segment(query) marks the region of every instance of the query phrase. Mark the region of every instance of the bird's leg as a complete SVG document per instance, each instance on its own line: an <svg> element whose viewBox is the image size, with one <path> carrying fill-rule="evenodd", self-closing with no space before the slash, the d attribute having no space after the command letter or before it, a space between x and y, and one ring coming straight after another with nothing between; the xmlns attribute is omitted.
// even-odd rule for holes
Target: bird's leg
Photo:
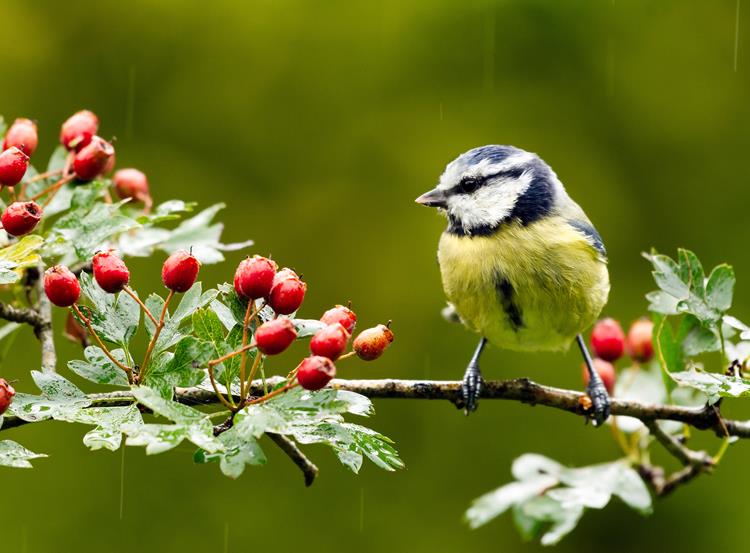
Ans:
<svg viewBox="0 0 750 553"><path fill-rule="evenodd" d="M589 375L589 382L586 391L592 402L592 411L591 418L595 426L599 426L604 423L610 414L610 398L603 381L594 367L592 359L581 334L578 334L576 338L579 347L583 356Z"/></svg>
<svg viewBox="0 0 750 553"><path fill-rule="evenodd" d="M487 338L482 337L465 372L462 383L462 394L464 402L464 411L466 415L476 410L483 381L479 365L479 359L487 342Z"/></svg>

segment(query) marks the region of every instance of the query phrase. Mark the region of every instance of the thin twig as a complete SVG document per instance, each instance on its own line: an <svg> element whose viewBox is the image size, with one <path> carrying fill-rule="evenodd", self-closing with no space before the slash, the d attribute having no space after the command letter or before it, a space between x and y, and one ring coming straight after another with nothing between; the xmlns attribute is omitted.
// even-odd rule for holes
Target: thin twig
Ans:
<svg viewBox="0 0 750 553"><path fill-rule="evenodd" d="M38 299L37 313L39 317L39 322L34 328L35 334L40 341L41 349L41 367L44 372L56 372L57 357L52 324L52 306L45 292L42 278L37 278L35 285L37 289ZM41 276L43 269L40 265L38 270Z"/></svg>
<svg viewBox="0 0 750 553"><path fill-rule="evenodd" d="M301 470L304 477L305 485L309 487L314 481L319 471L316 465L311 462L302 452L293 441L283 435L272 433L267 433L268 437L279 446Z"/></svg>
<svg viewBox="0 0 750 553"><path fill-rule="evenodd" d="M242 347L238 350L234 351L215 359L209 361L207 366L212 367L234 357L243 353L257 346L255 343L251 343Z"/></svg>

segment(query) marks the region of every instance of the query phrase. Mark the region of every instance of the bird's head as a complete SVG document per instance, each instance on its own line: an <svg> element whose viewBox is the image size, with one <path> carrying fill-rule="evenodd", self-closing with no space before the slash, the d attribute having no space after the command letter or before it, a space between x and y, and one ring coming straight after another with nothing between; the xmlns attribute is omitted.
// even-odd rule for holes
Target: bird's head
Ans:
<svg viewBox="0 0 750 553"><path fill-rule="evenodd" d="M505 222L516 220L525 225L546 216L553 208L557 197L564 189L551 168L535 154L510 146L489 145L472 149L462 154L447 165L436 188L417 198L416 202L426 206L439 208L449 219L448 232L460 235L489 235Z"/></svg>

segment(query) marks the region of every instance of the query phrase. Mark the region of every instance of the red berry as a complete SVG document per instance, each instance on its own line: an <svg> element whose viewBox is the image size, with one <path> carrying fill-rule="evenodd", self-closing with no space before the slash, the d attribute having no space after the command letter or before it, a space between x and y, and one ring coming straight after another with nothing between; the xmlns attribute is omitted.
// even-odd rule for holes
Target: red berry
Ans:
<svg viewBox="0 0 750 553"><path fill-rule="evenodd" d="M0 153L0 185L10 186L14 186L22 180L27 170L29 163L29 157L17 147L13 146Z"/></svg>
<svg viewBox="0 0 750 553"><path fill-rule="evenodd" d="M591 339L591 344L596 356L610 362L615 361L623 355L625 344L625 336L619 322L611 318L606 318L597 322L592 330Z"/></svg>
<svg viewBox="0 0 750 553"><path fill-rule="evenodd" d="M0 415L6 412L11 403L16 391L14 389L5 379L0 378Z"/></svg>
<svg viewBox="0 0 750 553"><path fill-rule="evenodd" d="M336 369L332 361L326 357L318 356L311 356L304 359L297 367L297 379L300 385L304 388L311 391L318 390L322 388L335 377Z"/></svg>
<svg viewBox="0 0 750 553"><path fill-rule="evenodd" d="M334 361L340 357L346 350L350 335L341 323L337 322L324 328L316 333L310 341L310 349L313 355L326 357Z"/></svg>
<svg viewBox="0 0 750 553"><path fill-rule="evenodd" d="M369 361L379 358L394 339L394 335L388 326L380 324L375 327L364 330L358 335L353 344L353 348L359 358Z"/></svg>
<svg viewBox="0 0 750 553"><path fill-rule="evenodd" d="M14 202L7 207L0 218L2 225L6 232L12 236L21 236L33 231L41 219L43 211L39 205L32 201L26 202Z"/></svg>
<svg viewBox="0 0 750 553"><path fill-rule="evenodd" d="M87 182L92 180L103 173L109 161L114 154L114 148L111 144L100 137L94 136L87 145L79 149L75 155L73 162L73 169L77 177L80 181Z"/></svg>
<svg viewBox="0 0 750 553"><path fill-rule="evenodd" d="M38 139L37 126L35 122L29 119L23 118L17 118L6 133L3 145L3 150L7 149L11 147L17 147L30 157L36 149L38 144Z"/></svg>
<svg viewBox="0 0 750 553"><path fill-rule="evenodd" d="M93 274L95 279L98 284L105 292L112 293L116 293L120 291L128 284L130 275L128 268L122 259L121 259L114 251L110 250L97 252L93 258Z"/></svg>
<svg viewBox="0 0 750 553"><path fill-rule="evenodd" d="M136 201L145 202L150 199L149 185L145 174L139 170L134 168L124 168L117 171L114 175L113 179L116 191L118 195L121 199L132 199Z"/></svg>
<svg viewBox="0 0 750 553"><path fill-rule="evenodd" d="M255 255L253 258L244 259L238 266L234 278L234 286L237 294L246 299L256 299L268 296L271 290L278 267L275 262L264 257Z"/></svg>
<svg viewBox="0 0 750 553"><path fill-rule="evenodd" d="M257 328L254 336L257 347L263 353L269 355L275 355L280 353L287 349L294 341L297 337L297 333L291 320L284 318L278 318L263 324Z"/></svg>
<svg viewBox="0 0 750 553"><path fill-rule="evenodd" d="M44 279L44 287L46 295L53 304L60 307L70 307L77 301L80 295L80 286L77 278L66 266L55 266L50 268L45 272Z"/></svg>
<svg viewBox="0 0 750 553"><path fill-rule="evenodd" d="M355 313L350 308L340 305L336 305L335 307L328 310L323 314L320 320L328 325L332 325L336 323L340 323L345 328L347 332L352 333L356 325L357 317Z"/></svg>
<svg viewBox="0 0 750 553"><path fill-rule="evenodd" d="M92 138L98 131L99 122L98 118L93 112L86 110L82 110L69 117L62 125L61 129L60 140L64 147L69 150L78 150L88 145Z"/></svg>
<svg viewBox="0 0 750 553"><path fill-rule="evenodd" d="M613 394L616 380L616 373L613 364L600 358L596 358L593 360L594 368L602 380L609 394ZM590 378L587 367L584 362L582 365L582 377L585 386L588 386Z"/></svg>
<svg viewBox="0 0 750 553"><path fill-rule="evenodd" d="M286 315L293 313L299 308L303 301L306 292L307 286L292 269L284 268L275 275L270 293L268 296L268 303L276 313Z"/></svg>
<svg viewBox="0 0 750 553"><path fill-rule="evenodd" d="M647 362L654 356L654 350L652 338L654 325L652 321L646 318L642 318L633 322L628 332L626 340L626 349L628 354L633 360L643 363Z"/></svg>
<svg viewBox="0 0 750 553"><path fill-rule="evenodd" d="M197 259L190 253L186 251L179 251L172 254L164 263L162 271L162 281L167 288L178 293L184 293L192 287L196 280L200 265Z"/></svg>

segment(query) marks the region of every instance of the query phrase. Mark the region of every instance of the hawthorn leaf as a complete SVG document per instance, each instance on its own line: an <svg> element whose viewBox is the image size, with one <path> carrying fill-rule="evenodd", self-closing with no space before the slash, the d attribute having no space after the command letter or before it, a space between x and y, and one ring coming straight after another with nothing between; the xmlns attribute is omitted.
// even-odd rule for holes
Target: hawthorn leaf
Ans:
<svg viewBox="0 0 750 553"><path fill-rule="evenodd" d="M720 397L732 397L737 398L750 396L750 380L744 379L738 376L730 376L717 373L712 373L693 369L691 370L672 373L671 376L678 385L693 388L702 392L707 396L709 403L714 404Z"/></svg>
<svg viewBox="0 0 750 553"><path fill-rule="evenodd" d="M326 324L319 320L301 319L293 319L292 322L294 325L297 332L297 339L300 339L312 336L327 326Z"/></svg>
<svg viewBox="0 0 750 553"><path fill-rule="evenodd" d="M35 422L52 418L57 420L72 421L80 410L89 406L92 402L85 394L72 383L57 373L45 373L37 371L31 371L31 376L42 392L42 396L36 396L24 393L17 393L8 410L9 414L14 415L25 421Z"/></svg>
<svg viewBox="0 0 750 553"><path fill-rule="evenodd" d="M77 415L74 422L96 426L86 434L83 439L84 444L92 450L107 449L113 451L118 450L121 444L124 425L137 426L144 424L136 404L127 406L105 407L93 407L81 410Z"/></svg>
<svg viewBox="0 0 750 553"><path fill-rule="evenodd" d="M255 438L251 436L240 436L236 429L232 428L220 435L219 439L224 446L224 450L213 453L200 449L194 454L194 462L199 463L219 462L222 473L230 478L235 479L242 475L247 465L264 465L267 461L265 454Z"/></svg>
<svg viewBox="0 0 750 553"><path fill-rule="evenodd" d="M717 266L713 269L708 279L706 286L706 296L708 304L715 310L723 313L731 308L735 281L734 269L727 264Z"/></svg>
<svg viewBox="0 0 750 553"><path fill-rule="evenodd" d="M140 318L140 308L136 301L126 293L110 294L105 292L95 282L92 276L83 271L79 278L82 293L92 303L89 309L83 309L85 315L90 319L92 326L100 337L105 340L119 345L126 348L138 329Z"/></svg>
<svg viewBox="0 0 750 553"><path fill-rule="evenodd" d="M96 383L101 384L121 386L129 386L126 373L111 361L98 346L89 346L84 351L85 361L81 360L72 360L68 362L68 368L83 378ZM120 362L127 365L127 361L124 350L120 349L111 350L112 355Z"/></svg>
<svg viewBox="0 0 750 553"><path fill-rule="evenodd" d="M10 284L20 280L23 268L38 264L41 258L37 252L44 242L43 238L35 233L24 237L15 243L0 249L0 284Z"/></svg>
<svg viewBox="0 0 750 553"><path fill-rule="evenodd" d="M31 451L14 441L10 440L2 440L0 443L0 466L19 468L33 468L29 460L47 457L47 455L35 453Z"/></svg>

